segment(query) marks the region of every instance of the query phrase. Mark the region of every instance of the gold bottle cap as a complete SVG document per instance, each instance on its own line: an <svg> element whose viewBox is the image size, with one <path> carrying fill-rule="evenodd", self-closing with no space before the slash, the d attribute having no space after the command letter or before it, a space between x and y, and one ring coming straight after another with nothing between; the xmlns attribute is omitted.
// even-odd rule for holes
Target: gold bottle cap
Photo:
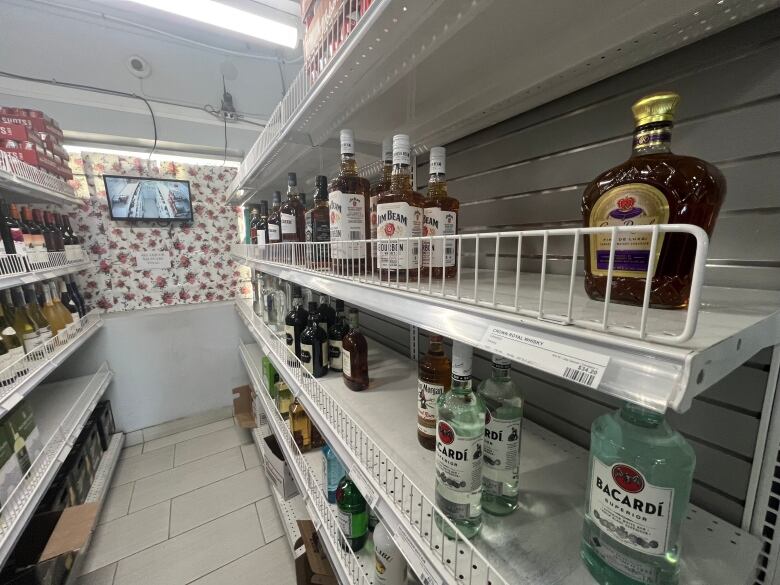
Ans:
<svg viewBox="0 0 780 585"><path fill-rule="evenodd" d="M672 92L661 92L644 97L635 103L632 107L636 126L640 126L656 122L667 121L674 121L675 110L680 100L680 96Z"/></svg>

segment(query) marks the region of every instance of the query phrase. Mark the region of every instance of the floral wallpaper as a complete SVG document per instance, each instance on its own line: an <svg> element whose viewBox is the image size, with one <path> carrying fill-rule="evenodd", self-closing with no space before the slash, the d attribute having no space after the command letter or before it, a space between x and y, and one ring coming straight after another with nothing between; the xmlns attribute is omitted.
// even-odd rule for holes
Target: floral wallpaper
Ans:
<svg viewBox="0 0 780 585"><path fill-rule="evenodd" d="M80 208L69 213L71 224L75 232L81 237L93 263L93 267L79 274L81 289L88 305L110 311L122 311L180 304L228 300L239 294L247 295L247 270L229 257L230 245L239 241L238 208L225 204L227 188L235 173L235 169L215 166L197 166L86 152L80 155L71 155L71 167L74 173L73 187L84 202ZM189 180L191 186L194 220L192 224L154 225L150 224L134 225L110 220L102 174L108 174ZM172 268L163 270L138 270L134 253L142 251L170 251Z"/></svg>

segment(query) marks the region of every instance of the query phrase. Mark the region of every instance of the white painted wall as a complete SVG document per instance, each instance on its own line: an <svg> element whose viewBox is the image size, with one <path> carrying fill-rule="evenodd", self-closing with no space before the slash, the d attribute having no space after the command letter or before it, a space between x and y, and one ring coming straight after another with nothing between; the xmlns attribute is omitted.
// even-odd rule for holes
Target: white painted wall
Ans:
<svg viewBox="0 0 780 585"><path fill-rule="evenodd" d="M115 375L105 397L110 399L118 428L127 432L232 404L231 389L249 382L237 349L240 339L250 342L251 338L237 314L232 301L107 314L103 328L59 368L49 379L56 380L93 373L107 359Z"/></svg>

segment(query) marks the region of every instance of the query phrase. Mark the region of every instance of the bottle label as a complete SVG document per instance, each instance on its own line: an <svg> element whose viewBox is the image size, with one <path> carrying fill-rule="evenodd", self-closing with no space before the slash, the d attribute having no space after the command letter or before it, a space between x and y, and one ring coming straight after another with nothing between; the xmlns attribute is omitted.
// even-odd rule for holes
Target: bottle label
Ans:
<svg viewBox="0 0 780 585"><path fill-rule="evenodd" d="M43 235L38 235L24 234L24 241L28 260L32 263L44 263L48 262L48 255Z"/></svg>
<svg viewBox="0 0 780 585"><path fill-rule="evenodd" d="M334 370L341 371L343 367L342 362L342 342L338 341L330 340L329 345L329 364L330 368Z"/></svg>
<svg viewBox="0 0 780 585"><path fill-rule="evenodd" d="M370 198L370 227L371 239L373 240L377 239L377 204L378 196L373 194Z"/></svg>
<svg viewBox="0 0 780 585"><path fill-rule="evenodd" d="M27 250L26 245L24 241L24 236L20 228L10 228L11 237L14 241L15 253L20 256L26 255Z"/></svg>
<svg viewBox="0 0 780 585"><path fill-rule="evenodd" d="M473 493L481 488L483 436L469 437L459 436L452 425L445 421L439 420L437 426L435 467L437 479L437 494L436 503L450 520L462 520L470 517L472 505L478 505L479 495L475 498Z"/></svg>
<svg viewBox="0 0 780 585"><path fill-rule="evenodd" d="M665 554L669 545L674 494L674 488L658 486L648 483L640 471L627 464L617 463L610 466L602 462L597 457L592 457L591 479L589 489L589 504L588 513L595 524L605 533L623 545L644 554L661 556Z"/></svg>
<svg viewBox="0 0 780 585"><path fill-rule="evenodd" d="M422 380L418 379L418 430L423 434L433 437L436 435L437 400L444 392L444 385L431 384Z"/></svg>
<svg viewBox="0 0 780 585"><path fill-rule="evenodd" d="M406 581L407 565L404 558L400 554L398 550L391 541L387 542L377 543L375 534L374 540L375 564L376 571L374 583L380 585L403 585Z"/></svg>
<svg viewBox="0 0 780 585"><path fill-rule="evenodd" d="M329 352L328 343L327 339L321 342L321 353L320 355L322 368L328 368L329 364Z"/></svg>
<svg viewBox="0 0 780 585"><path fill-rule="evenodd" d="M669 222L669 205L665 196L658 188L642 183L630 183L615 187L607 191L599 198L591 211L589 222L590 227L603 227L660 224ZM615 249L613 276L644 277L649 264L652 233L618 233ZM602 234L589 237L591 272L595 275L606 276L609 266L611 234ZM655 253L654 264L656 263L661 252L664 234L659 232Z"/></svg>
<svg viewBox="0 0 780 585"><path fill-rule="evenodd" d="M623 575L629 578L634 582L644 585L661 585L662 576L656 567L651 564L643 562L640 559L627 555L611 546L603 539L591 537L589 543L594 552L608 565Z"/></svg>
<svg viewBox="0 0 780 585"><path fill-rule="evenodd" d="M397 240L409 237L419 237L422 233L422 227L423 209L405 203L386 203L377 205L377 251L379 267L383 269L413 269L418 267L419 257L419 245L418 241L406 242Z"/></svg>
<svg viewBox="0 0 780 585"><path fill-rule="evenodd" d="M294 326L290 325L285 325L285 338L288 349L293 350L294 345L295 333Z"/></svg>
<svg viewBox="0 0 780 585"><path fill-rule="evenodd" d="M289 234L297 234L296 225L296 219L294 215L290 214L280 213L281 233L282 235Z"/></svg>
<svg viewBox="0 0 780 585"><path fill-rule="evenodd" d="M341 353L342 355L342 368L343 376L350 378L352 377L351 366L351 358L349 350L343 349L343 344Z"/></svg>
<svg viewBox="0 0 780 585"><path fill-rule="evenodd" d="M354 514L338 509L338 521L339 527L347 539L348 538L358 538L366 534L368 529L367 513L365 511L360 513Z"/></svg>
<svg viewBox="0 0 780 585"><path fill-rule="evenodd" d="M452 211L444 211L439 207L424 208L424 215L423 236L446 236L455 235L457 223L457 213ZM422 244L423 256L423 266L438 267L449 267L455 265L455 241L434 241L428 242L423 240Z"/></svg>
<svg viewBox="0 0 780 585"><path fill-rule="evenodd" d="M267 243L266 240L266 234L265 230L257 230L256 232L256 236L257 244L260 245L264 245Z"/></svg>
<svg viewBox="0 0 780 585"><path fill-rule="evenodd" d="M280 225L272 224L268 223L269 242L278 242L281 240L280 229Z"/></svg>
<svg viewBox="0 0 780 585"><path fill-rule="evenodd" d="M498 496L504 495L504 484L517 482L519 477L519 461L522 418L504 419L498 418L488 411L486 421L484 449L483 488L487 493Z"/></svg>
<svg viewBox="0 0 780 585"><path fill-rule="evenodd" d="M335 242L346 242L332 247L332 259L365 259L365 243L345 243L353 241L366 239L365 223L366 209L364 195L345 193L338 191L331 191L329 195L330 223L329 227L330 233L330 241Z"/></svg>
<svg viewBox="0 0 780 585"><path fill-rule="evenodd" d="M16 372L13 366L14 357L9 351L4 354L0 355L0 386L7 386L13 383L16 376Z"/></svg>
<svg viewBox="0 0 780 585"><path fill-rule="evenodd" d="M308 344L301 343L301 352L300 358L305 370L309 372L309 373L313 373L313 349L312 345Z"/></svg>
<svg viewBox="0 0 780 585"><path fill-rule="evenodd" d="M27 373L27 367L24 358L25 354L25 350L23 346L21 346L9 350L8 354L11 356L11 362L14 366L15 373L23 375Z"/></svg>

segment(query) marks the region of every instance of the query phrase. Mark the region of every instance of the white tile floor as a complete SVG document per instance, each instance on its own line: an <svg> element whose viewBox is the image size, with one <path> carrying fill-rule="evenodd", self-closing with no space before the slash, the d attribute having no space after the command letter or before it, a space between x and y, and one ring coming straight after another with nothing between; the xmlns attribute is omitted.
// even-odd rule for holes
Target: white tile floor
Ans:
<svg viewBox="0 0 780 585"><path fill-rule="evenodd" d="M295 585L295 572L293 559L264 473L249 432L235 425L229 412L221 411L162 424L136 433L143 441L125 448L87 556L78 585L257 585L262 584Z"/></svg>

